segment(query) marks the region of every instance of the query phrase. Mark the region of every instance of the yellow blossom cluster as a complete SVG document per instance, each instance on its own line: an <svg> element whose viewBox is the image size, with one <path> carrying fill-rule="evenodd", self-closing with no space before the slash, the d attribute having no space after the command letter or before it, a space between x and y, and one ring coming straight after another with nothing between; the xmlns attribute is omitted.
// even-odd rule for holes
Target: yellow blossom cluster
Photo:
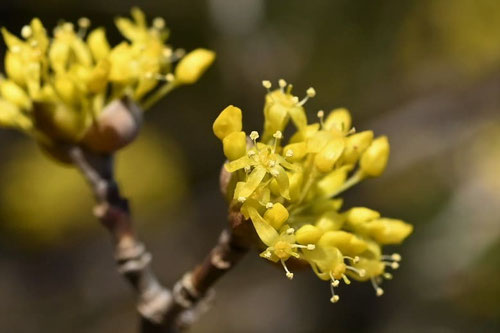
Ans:
<svg viewBox="0 0 500 333"><path fill-rule="evenodd" d="M242 129L242 111L233 105L223 110L213 124L214 134L222 141L224 153L228 160L223 167L233 175L227 190L230 205L239 208L245 218L250 219L262 243L262 257L282 265L288 278L294 278L286 263L291 257L308 263L318 278L330 282L332 303L340 300L334 289L342 281L350 285L350 278L360 281L371 281L378 296L383 294L380 284L383 278L392 278L387 268L398 269L401 258L399 254L384 255L382 251L384 245L400 244L414 230L411 225L397 219L381 217L379 213L369 208L357 207L342 211L342 199L337 196L363 179L379 176L385 169L389 154L389 143L385 136L375 138L372 131L357 132L352 126L350 113L342 108L333 110L327 114L323 111L317 112L318 122L308 123L304 104L317 93L312 87L307 90L306 97L301 100L292 94L292 86L280 79L278 89L271 91L271 82L263 80L263 85L268 91L265 98L264 114L265 119L262 137L254 130L248 136ZM291 120L296 130L286 141L283 134Z"/></svg>
<svg viewBox="0 0 500 333"><path fill-rule="evenodd" d="M87 18L79 19L76 26L69 22L61 22L53 31L53 35L49 36L41 21L36 18L22 28L20 38L3 28L2 34L8 49L5 56L5 75L0 76L0 126L15 128L31 134L43 145L49 146L55 142L80 143L92 125L96 123L105 107L112 102L125 98L140 106L142 110L147 109L176 86L195 83L216 57L213 52L205 49L197 49L184 56L184 50L174 49L166 43L169 33L162 18L155 18L149 26L143 11L134 7L131 12L132 19L119 17L114 22L126 40L111 48L104 29L100 27L89 31L91 23ZM175 69L172 64L179 61Z"/></svg>

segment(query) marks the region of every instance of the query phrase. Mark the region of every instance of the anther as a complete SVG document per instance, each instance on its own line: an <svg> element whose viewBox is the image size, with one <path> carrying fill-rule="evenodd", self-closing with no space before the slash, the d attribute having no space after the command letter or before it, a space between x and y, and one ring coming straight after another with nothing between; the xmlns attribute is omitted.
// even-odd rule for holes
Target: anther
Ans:
<svg viewBox="0 0 500 333"><path fill-rule="evenodd" d="M307 249L310 250L314 250L315 248L315 244L307 244Z"/></svg>
<svg viewBox="0 0 500 333"><path fill-rule="evenodd" d="M293 155L293 150L290 149L286 151L285 156L288 157L292 157Z"/></svg>
<svg viewBox="0 0 500 333"><path fill-rule="evenodd" d="M171 48L169 47L167 47L163 49L162 54L165 58L171 58L173 54L173 52Z"/></svg>
<svg viewBox="0 0 500 333"><path fill-rule="evenodd" d="M299 103L299 98L297 96L293 96L292 98L292 102L295 104Z"/></svg>
<svg viewBox="0 0 500 333"><path fill-rule="evenodd" d="M257 131L252 131L250 134L250 138L255 142L259 137L259 135Z"/></svg>
<svg viewBox="0 0 500 333"><path fill-rule="evenodd" d="M157 17L153 19L153 27L159 30L164 29L165 27L165 21L164 19L160 17Z"/></svg>
<svg viewBox="0 0 500 333"><path fill-rule="evenodd" d="M268 80L263 80L262 83L263 87L269 90L272 86L272 83Z"/></svg>
<svg viewBox="0 0 500 333"><path fill-rule="evenodd" d="M246 201L246 197L240 196L239 198L238 196L238 200L240 203L244 203Z"/></svg>
<svg viewBox="0 0 500 333"><path fill-rule="evenodd" d="M21 36L26 39L32 36L32 28L30 26L26 25L21 29Z"/></svg>
<svg viewBox="0 0 500 333"><path fill-rule="evenodd" d="M332 287L336 287L339 286L340 282L339 280L334 279L333 281L332 279L331 285Z"/></svg>
<svg viewBox="0 0 500 333"><path fill-rule="evenodd" d="M286 232L288 235L292 235L295 231L295 229L294 228L290 228L286 230Z"/></svg>
<svg viewBox="0 0 500 333"><path fill-rule="evenodd" d="M383 275L384 278L388 280L389 280L393 278L393 275L391 273L385 272Z"/></svg>
<svg viewBox="0 0 500 333"><path fill-rule="evenodd" d="M373 277L372 279L371 277L371 282L373 287L376 292L376 295L380 297L380 295L381 297L384 293L383 289L379 287L379 286Z"/></svg>
<svg viewBox="0 0 500 333"><path fill-rule="evenodd" d="M78 19L77 23L80 28L86 29L90 27L91 23L90 19L89 19L86 17L82 17Z"/></svg>
<svg viewBox="0 0 500 333"><path fill-rule="evenodd" d="M354 267L350 266L346 266L346 268L354 272L360 276L360 277L364 277L366 273L367 272L363 269L358 269Z"/></svg>
<svg viewBox="0 0 500 333"><path fill-rule="evenodd" d="M342 279L343 279L345 284L349 285L351 282L345 274L342 274Z"/></svg>
<svg viewBox="0 0 500 333"><path fill-rule="evenodd" d="M281 131L276 131L273 135L274 138L280 140L278 139L282 139L283 136Z"/></svg>
<svg viewBox="0 0 500 333"><path fill-rule="evenodd" d="M331 297L330 302L335 303L339 301L339 296L337 295L335 295Z"/></svg>
<svg viewBox="0 0 500 333"><path fill-rule="evenodd" d="M267 208L265 209L270 209L274 206L272 202L268 202L265 207Z"/></svg>
<svg viewBox="0 0 500 333"><path fill-rule="evenodd" d="M284 89L285 88L287 84L285 80L283 79L281 79L278 81L280 88Z"/></svg>
<svg viewBox="0 0 500 333"><path fill-rule="evenodd" d="M284 260L282 259L280 260L283 267L286 273L286 277L291 280L292 278L293 280L294 274L289 271L286 265Z"/></svg>
<svg viewBox="0 0 500 333"><path fill-rule="evenodd" d="M315 89L311 87L307 89L306 93L309 98L311 98L315 97L316 93Z"/></svg>
<svg viewBox="0 0 500 333"><path fill-rule="evenodd" d="M395 253L391 255L391 258L396 261L398 261L398 262L402 260L402 258L400 254L396 253Z"/></svg>

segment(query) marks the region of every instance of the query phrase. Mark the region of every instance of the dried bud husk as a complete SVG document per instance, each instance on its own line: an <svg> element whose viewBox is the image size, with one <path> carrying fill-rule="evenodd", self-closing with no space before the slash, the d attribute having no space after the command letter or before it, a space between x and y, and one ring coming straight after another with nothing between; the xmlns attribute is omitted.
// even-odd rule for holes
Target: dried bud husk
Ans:
<svg viewBox="0 0 500 333"><path fill-rule="evenodd" d="M82 141L83 146L92 151L102 153L111 153L124 147L130 143L136 138L142 123L142 110L128 97L123 98L109 103L102 111L95 122L87 131Z"/></svg>

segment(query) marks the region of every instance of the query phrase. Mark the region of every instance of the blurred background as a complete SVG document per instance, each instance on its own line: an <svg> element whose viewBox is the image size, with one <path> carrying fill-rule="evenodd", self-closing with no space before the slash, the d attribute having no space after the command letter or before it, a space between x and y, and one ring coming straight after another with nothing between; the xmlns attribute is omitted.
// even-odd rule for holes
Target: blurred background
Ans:
<svg viewBox="0 0 500 333"><path fill-rule="evenodd" d="M355 0L229 0L97 1L16 0L0 2L0 24L17 33L35 15L50 29L61 19L75 21L82 16L90 17L94 26L104 25L112 42L120 40L112 19L118 15L127 15L131 6L138 5L151 17L163 16L172 32L170 44L190 50L201 46L217 51L217 62L196 85L176 90L147 113L145 128L137 141L121 153L118 159L118 178L125 194L130 196L139 234L154 255L154 267L163 282L169 286L204 257L225 225L226 206L218 191L218 174L223 158L221 145L211 132L211 123L225 106L233 104L243 108L245 130L261 130L264 91L260 81L284 78L293 83L300 97L311 84L319 95L306 105L312 120L317 110L345 106L351 110L357 130L374 129L376 133L389 135L392 156L386 173L380 178L363 182L345 194L345 207L366 206L414 224L415 232L398 250L405 260L393 280L384 284L385 296L377 298L369 283L340 287L341 303L330 304L329 287L307 270L289 282L282 273L252 253L218 284L214 307L192 328L194 332L500 332L500 2L496 0L391 0L383 1ZM108 235L91 214L92 195L76 171L57 165L42 155L33 142L17 132L1 130L0 141L0 332L135 332L137 321L133 294L115 270Z"/></svg>

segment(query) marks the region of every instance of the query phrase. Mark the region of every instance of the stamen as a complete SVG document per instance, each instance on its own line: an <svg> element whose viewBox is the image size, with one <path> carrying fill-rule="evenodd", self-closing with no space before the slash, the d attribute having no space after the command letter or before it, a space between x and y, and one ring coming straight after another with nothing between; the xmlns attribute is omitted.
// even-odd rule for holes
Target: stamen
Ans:
<svg viewBox="0 0 500 333"><path fill-rule="evenodd" d="M249 150L251 151L248 151L247 155L250 157L257 155L255 154L257 153L253 150Z"/></svg>
<svg viewBox="0 0 500 333"><path fill-rule="evenodd" d="M265 209L270 209L274 206L272 202L268 202L265 207L267 208Z"/></svg>
<svg viewBox="0 0 500 333"><path fill-rule="evenodd" d="M263 80L262 83L263 87L267 89L265 90L269 91L267 92L270 93L270 88L272 87L272 83L268 80Z"/></svg>
<svg viewBox="0 0 500 333"><path fill-rule="evenodd" d="M293 96L292 99L292 103L296 104L299 103L299 98L297 96Z"/></svg>
<svg viewBox="0 0 500 333"><path fill-rule="evenodd" d="M300 102L299 105L302 106L310 99L308 98L313 98L316 94L315 90L312 87L308 89L307 88L306 95Z"/></svg>
<svg viewBox="0 0 500 333"><path fill-rule="evenodd" d="M311 87L307 89L306 93L309 98L311 98L315 97L316 93L315 89Z"/></svg>
<svg viewBox="0 0 500 333"><path fill-rule="evenodd" d="M246 201L246 197L240 196L239 198L238 196L238 200L240 203L244 203Z"/></svg>
<svg viewBox="0 0 500 333"><path fill-rule="evenodd" d="M257 131L253 131L250 133L250 137L253 142L254 140L255 145L256 143L256 141L259 137L259 135Z"/></svg>
<svg viewBox="0 0 500 333"><path fill-rule="evenodd" d="M347 134L350 135L351 134L355 134L356 132L356 131L355 127L352 127ZM344 126L344 123L341 124Z"/></svg>
<svg viewBox="0 0 500 333"><path fill-rule="evenodd" d="M283 136L281 131L277 131L273 134L274 142L272 152L273 153L275 153L279 140L282 139Z"/></svg>
<svg viewBox="0 0 500 333"><path fill-rule="evenodd" d="M395 270L399 268L399 263L397 262L388 262L382 261L382 262L385 266L390 267Z"/></svg>
<svg viewBox="0 0 500 333"><path fill-rule="evenodd" d="M334 287L334 283L333 281L330 285L331 293L332 293L332 297L330 298L330 302L334 303L338 302L340 298L339 297L339 296L335 294ZM337 280L336 282L338 282Z"/></svg>
<svg viewBox="0 0 500 333"><path fill-rule="evenodd" d="M79 27L85 29L89 28L91 24L91 20L86 17L80 17L77 22Z"/></svg>
<svg viewBox="0 0 500 333"><path fill-rule="evenodd" d="M179 60L185 55L186 51L184 49L180 48L173 51L172 59L171 61L173 62Z"/></svg>
<svg viewBox="0 0 500 333"><path fill-rule="evenodd" d="M345 284L349 285L351 282L345 274L342 274L342 279L343 279Z"/></svg>
<svg viewBox="0 0 500 333"><path fill-rule="evenodd" d="M393 275L391 273L385 272L383 275L384 278L388 280L389 280L393 278Z"/></svg>
<svg viewBox="0 0 500 333"><path fill-rule="evenodd" d="M287 84L285 80L284 79L280 79L279 81L280 91L281 89L282 93L285 93L284 88L285 88Z"/></svg>
<svg viewBox="0 0 500 333"><path fill-rule="evenodd" d="M286 230L286 232L288 235L292 235L295 231L295 229L294 228L290 228Z"/></svg>
<svg viewBox="0 0 500 333"><path fill-rule="evenodd" d="M173 52L171 48L169 47L167 47L163 49L162 54L165 58L171 58L173 54Z"/></svg>
<svg viewBox="0 0 500 333"><path fill-rule="evenodd" d="M26 25L22 27L21 32L21 36L26 39L32 36L32 28L30 26Z"/></svg>
<svg viewBox="0 0 500 333"><path fill-rule="evenodd" d="M248 165L244 167L244 169L245 173L249 173L251 170L251 166Z"/></svg>
<svg viewBox="0 0 500 333"><path fill-rule="evenodd" d="M371 278L371 282L374 289L375 289L377 297L378 296L382 296L384 293L383 289L377 284L374 278Z"/></svg>
<svg viewBox="0 0 500 333"><path fill-rule="evenodd" d="M334 279L333 278L331 283L332 287L336 287L339 286L340 282L339 280Z"/></svg>
<svg viewBox="0 0 500 333"><path fill-rule="evenodd" d="M268 163L269 167L273 167L276 166L276 161L272 160L271 159Z"/></svg>
<svg viewBox="0 0 500 333"><path fill-rule="evenodd" d="M315 248L315 244L310 244L304 245L298 244L294 244L293 243L292 248L297 248L310 250L314 250Z"/></svg>
<svg viewBox="0 0 500 333"><path fill-rule="evenodd" d="M319 110L317 113L317 117L319 118L320 122L321 128L324 128L324 112L323 110Z"/></svg>
<svg viewBox="0 0 500 333"><path fill-rule="evenodd" d="M285 156L288 157L292 157L293 155L293 150L290 149L286 151Z"/></svg>
<svg viewBox="0 0 500 333"><path fill-rule="evenodd" d="M347 269L352 271L359 275L360 277L364 277L366 273L367 272L363 269L358 269L354 267L350 266L347 265L346 267Z"/></svg>
<svg viewBox="0 0 500 333"><path fill-rule="evenodd" d="M344 259L351 260L354 264L359 262L360 259L359 256L352 257L348 256L343 256Z"/></svg>
<svg viewBox="0 0 500 333"><path fill-rule="evenodd" d="M291 280L292 278L293 280L294 274L289 271L286 265L284 260L282 259L280 260L282 265L286 272L286 277Z"/></svg>

